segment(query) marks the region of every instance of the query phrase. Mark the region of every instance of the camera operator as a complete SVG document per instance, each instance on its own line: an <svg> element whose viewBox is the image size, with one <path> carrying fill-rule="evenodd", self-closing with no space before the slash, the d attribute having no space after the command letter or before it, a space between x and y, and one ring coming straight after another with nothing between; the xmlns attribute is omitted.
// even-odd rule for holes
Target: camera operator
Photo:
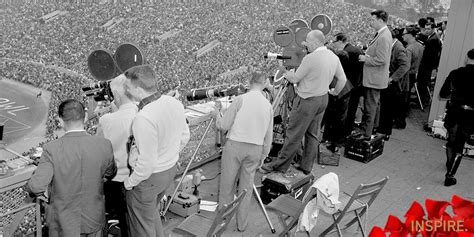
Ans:
<svg viewBox="0 0 474 237"><path fill-rule="evenodd" d="M41 196L48 188L50 201L46 214L46 221L48 225L50 237L80 236L97 237L102 236L105 215L104 210L103 178L110 179L114 177L117 171L116 165L114 160L111 142L107 139L88 135L84 129L85 109L82 103L73 99L68 99L60 104L58 108L59 117L65 131L65 135L56 140L46 143L38 166L28 183L27 188L30 195Z"/></svg>
<svg viewBox="0 0 474 237"><path fill-rule="evenodd" d="M179 153L189 141L190 135L184 112L184 107L181 102L168 95L161 95L157 87L156 76L150 65L142 65L130 68L123 74L126 78L124 85L125 94L133 101L139 102L138 107L139 111L132 123L132 134L136 143L132 145L129 160L129 164L132 169L130 176L124 179L124 185L126 190L126 197L128 217L129 236L164 236L159 210L159 202L165 194L165 191L173 181L177 170L176 164L179 157Z"/></svg>
<svg viewBox="0 0 474 237"><path fill-rule="evenodd" d="M285 77L289 82L297 84L296 91L296 96L293 102L293 108L290 113L288 127L283 147L278 158L262 166L263 171L276 171L285 172L289 169L291 162L295 155L304 136L304 152L298 169L302 170L305 174L309 174L312 170L313 163L318 151L320 127L323 116L328 103L328 92L331 81L336 77L337 81L335 88L330 91L331 94L336 95L342 90L347 80L338 57L323 45L326 41L323 33L318 30L313 30L308 33L306 39L303 43L307 48L310 53L304 57L299 67L295 72L291 71L286 73Z"/></svg>
<svg viewBox="0 0 474 237"><path fill-rule="evenodd" d="M272 106L262 92L265 87L268 80L263 73L253 72L249 81L250 87L248 92L235 98L230 106L224 114L220 113L216 114L216 124L217 128L224 131L228 131L226 144L223 150L221 162L221 174L219 194L219 205L222 206L233 201L234 197L234 187L238 177L239 181L238 190L239 195L245 188L247 192L240 205L237 211L237 227L240 232L245 231L248 224L248 214L253 191L254 177L256 171L259 165L268 155L271 145L273 133L273 111Z"/></svg>
<svg viewBox="0 0 474 237"><path fill-rule="evenodd" d="M112 113L106 114L99 118L98 128L96 135L104 137L111 141L115 159L118 171L116 177L110 181L107 181L104 185L104 191L106 199L106 211L109 215L109 219L117 219L119 222L121 237L128 237L128 230L126 222L126 209L125 194L123 188L123 182L130 174L127 164L128 155L126 147L127 140L131 132L131 125L134 118L138 111L137 105L126 96L123 88L126 78L122 73L121 75L112 80L110 84L111 90L114 96L114 103L118 110Z"/></svg>
<svg viewBox="0 0 474 237"><path fill-rule="evenodd" d="M444 125L448 132L446 148L447 161L446 164L447 171L444 183L445 186L451 186L456 184L456 180L454 177L462 159L464 146L470 135L474 133L474 95L472 91L474 87L474 81L472 75L474 75L474 49L470 49L467 54L466 63L466 67L461 67L450 72L440 91L440 98L449 98L450 100L447 106L447 110Z"/></svg>

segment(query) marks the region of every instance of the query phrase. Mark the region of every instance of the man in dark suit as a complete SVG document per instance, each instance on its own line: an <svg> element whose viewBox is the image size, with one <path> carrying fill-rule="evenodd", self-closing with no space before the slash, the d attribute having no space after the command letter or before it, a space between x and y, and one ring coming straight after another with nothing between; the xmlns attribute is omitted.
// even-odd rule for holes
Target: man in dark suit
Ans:
<svg viewBox="0 0 474 237"><path fill-rule="evenodd" d="M435 28L435 24L430 24L428 21L424 26L420 25L420 28L422 28L422 34L427 36L425 43L425 47L422 58L420 64L417 77L417 84L420 96L423 104L425 105L429 105L431 99L429 94L430 90L431 76L434 70L437 70L439 63L442 47L441 41L436 33Z"/></svg>
<svg viewBox="0 0 474 237"><path fill-rule="evenodd" d="M332 95L329 96L329 100L327 108L326 108L322 123L324 126L323 140L328 141L327 148L336 155L339 155L340 148L343 144L345 139L344 126L347 114L347 109L350 96L350 93L354 87L350 81L346 81L344 87L340 93L336 96ZM338 57L342 65L344 71L346 71L348 67L349 63L349 56L348 52L344 50L338 43L333 43L327 48L335 53ZM334 88L337 82L335 77L329 86L330 89Z"/></svg>
<svg viewBox="0 0 474 237"><path fill-rule="evenodd" d="M474 48L468 51L466 59L466 65L450 72L443 85L439 94L440 98L449 99L449 103L446 105L447 110L445 118L444 125L448 132L446 148L446 154L447 158L446 165L447 171L445 177L444 186L450 186L454 185L458 182L454 177L463 157L463 152L464 146L470 135L474 133L474 95L471 90L474 86L474 81L472 76L474 73Z"/></svg>
<svg viewBox="0 0 474 237"><path fill-rule="evenodd" d="M363 88L364 105L363 114L361 125L361 133L358 139L369 139L373 132L374 125L377 109L380 99L380 91L388 86L391 50L392 38L389 30L386 24L388 19L388 13L382 10L377 10L371 13L371 19L370 24L377 32L374 38L369 44L365 55L359 55L359 62L364 62L363 73L363 78L362 82Z"/></svg>
<svg viewBox="0 0 474 237"><path fill-rule="evenodd" d="M409 82L407 73L410 68L410 63L406 53L406 50L402 43L396 38L397 34L394 30L391 30L393 40L389 71L390 73L388 88L381 90L380 109L380 114L379 125L377 129L377 132L385 135L385 140L388 140L392 132L393 120L395 115L404 113L403 108L402 88L408 87Z"/></svg>
<svg viewBox="0 0 474 237"><path fill-rule="evenodd" d="M51 202L46 211L46 220L48 224L50 237L73 237L82 236L93 237L102 236L102 232L105 222L105 210L103 186L103 178L112 179L115 175L117 170L110 141L104 138L88 135L84 129L85 113L84 107L78 100L68 99L59 105L58 112L61 122L66 133L63 137L45 144L41 159L37 168L27 185L28 190L31 196L41 196L47 191Z"/></svg>
<svg viewBox="0 0 474 237"><path fill-rule="evenodd" d="M349 135L352 131L356 114L360 99L362 95L362 74L364 63L359 61L359 56L364 54L361 48L353 45L349 43L349 39L345 33L339 33L335 35L335 40L333 44L337 49L346 51L348 55L348 59L345 63L341 61L342 65L347 77L348 81L352 84L353 88L349 95L349 101L347 107L347 113L345 118L344 131L345 136Z"/></svg>

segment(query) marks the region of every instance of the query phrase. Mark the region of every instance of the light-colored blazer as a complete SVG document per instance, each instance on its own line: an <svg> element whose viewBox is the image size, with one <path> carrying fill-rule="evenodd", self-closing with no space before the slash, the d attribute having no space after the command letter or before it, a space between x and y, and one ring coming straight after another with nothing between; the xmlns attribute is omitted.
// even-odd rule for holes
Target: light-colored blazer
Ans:
<svg viewBox="0 0 474 237"><path fill-rule="evenodd" d="M370 43L366 51L367 58L364 64L363 73L363 86L368 88L381 89L387 88L388 84L389 74L389 70L391 53L392 37L390 32L388 28L384 28Z"/></svg>

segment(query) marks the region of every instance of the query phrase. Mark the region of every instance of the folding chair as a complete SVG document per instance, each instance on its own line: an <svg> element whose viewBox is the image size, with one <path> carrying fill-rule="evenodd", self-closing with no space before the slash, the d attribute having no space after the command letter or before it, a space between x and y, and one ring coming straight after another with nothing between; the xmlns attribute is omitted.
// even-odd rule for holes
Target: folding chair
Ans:
<svg viewBox="0 0 474 237"><path fill-rule="evenodd" d="M344 192L340 194L339 199L341 206L337 212L332 215L334 222L325 230L319 236L324 236L336 227L339 236L341 237L342 235L341 229L339 225L342 220L347 213L353 212L355 216L352 220L347 223L343 229L346 229L351 226L356 222L358 222L360 228L363 236L365 237L366 235L364 228L361 221L361 217L368 211L368 209L376 198L385 185L389 178L388 176L383 179L374 183L368 184L360 184L353 194L352 196Z"/></svg>
<svg viewBox="0 0 474 237"><path fill-rule="evenodd" d="M214 218L207 216L202 215L198 213L190 216L186 218L183 222L179 224L176 228L189 234L192 236L196 236L217 237L221 236L227 227L233 217L243 198L247 192L245 189L235 200L228 204L226 204L221 208L218 209L215 215L213 215Z"/></svg>
<svg viewBox="0 0 474 237"><path fill-rule="evenodd" d="M285 229L278 235L281 237L288 235L289 231L296 226L297 222L298 224L299 217L310 200L316 197L317 193L317 189L313 187L309 190L309 193L303 201L301 201L287 194L286 195L282 195L277 198L267 205L267 209L269 209L276 212L282 225ZM290 222L288 223L285 221L290 218L292 218Z"/></svg>

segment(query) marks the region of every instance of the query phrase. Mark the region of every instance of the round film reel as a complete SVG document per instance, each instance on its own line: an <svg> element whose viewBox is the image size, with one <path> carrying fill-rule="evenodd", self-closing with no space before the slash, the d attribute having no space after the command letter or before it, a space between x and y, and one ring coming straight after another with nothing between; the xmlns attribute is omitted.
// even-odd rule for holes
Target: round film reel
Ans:
<svg viewBox="0 0 474 237"><path fill-rule="evenodd" d="M332 21L327 15L323 14L319 14L315 16L314 16L310 24L312 30L320 30L324 35L328 35L331 32L332 28Z"/></svg>
<svg viewBox="0 0 474 237"><path fill-rule="evenodd" d="M293 42L294 38L294 34L291 30L291 29L285 26L280 26L274 31L273 36L274 41L278 46L285 47L289 45Z"/></svg>
<svg viewBox="0 0 474 237"><path fill-rule="evenodd" d="M292 21L291 21L289 25L289 27L296 35L296 32L300 29L305 28L309 28L309 26L307 22L305 20L301 19L296 19Z"/></svg>
<svg viewBox="0 0 474 237"><path fill-rule="evenodd" d="M295 41L297 45L301 48L305 49L307 47L301 43L306 40L307 34L312 30L308 28L299 28L295 35Z"/></svg>
<svg viewBox="0 0 474 237"><path fill-rule="evenodd" d="M145 59L141 51L138 47L133 44L127 43L120 45L115 52L115 53L114 57L117 64L118 68L122 72L124 72L130 68L138 65L142 65L145 63Z"/></svg>
<svg viewBox="0 0 474 237"><path fill-rule="evenodd" d="M88 67L91 74L96 80L100 81L104 81L109 80L115 77L117 73L117 70L115 62L111 52L107 50L103 49L99 49L93 51L88 57Z"/></svg>

